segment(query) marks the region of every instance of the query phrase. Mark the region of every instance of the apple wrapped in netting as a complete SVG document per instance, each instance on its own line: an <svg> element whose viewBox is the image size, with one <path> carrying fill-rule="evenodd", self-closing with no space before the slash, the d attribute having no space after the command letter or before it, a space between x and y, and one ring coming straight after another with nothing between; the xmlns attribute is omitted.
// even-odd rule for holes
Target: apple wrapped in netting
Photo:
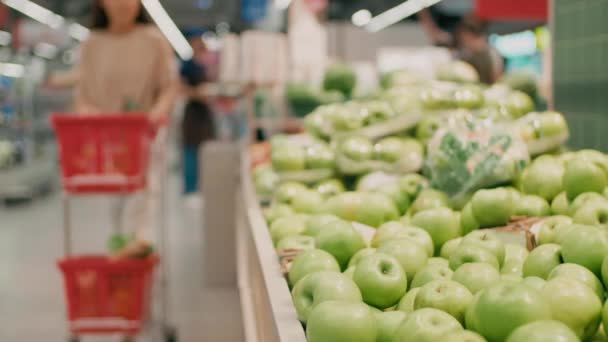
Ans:
<svg viewBox="0 0 608 342"><path fill-rule="evenodd" d="M498 124L488 120L479 120L469 116L463 116L456 120L449 120L447 124L440 128L429 142L427 148L427 158L424 170L430 180L433 187L446 193L456 200L478 189L508 182L512 180L526 167L530 159L526 145L518 134L514 134L507 126Z"/></svg>

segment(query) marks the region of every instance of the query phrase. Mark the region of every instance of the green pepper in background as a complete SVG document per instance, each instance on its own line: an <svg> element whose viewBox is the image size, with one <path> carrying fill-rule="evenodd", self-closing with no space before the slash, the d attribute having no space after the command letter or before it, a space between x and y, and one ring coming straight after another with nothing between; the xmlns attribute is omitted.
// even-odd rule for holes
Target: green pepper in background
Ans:
<svg viewBox="0 0 608 342"><path fill-rule="evenodd" d="M113 234L108 241L108 249L109 249L111 253L115 253L125 248L130 241L129 237L123 234Z"/></svg>

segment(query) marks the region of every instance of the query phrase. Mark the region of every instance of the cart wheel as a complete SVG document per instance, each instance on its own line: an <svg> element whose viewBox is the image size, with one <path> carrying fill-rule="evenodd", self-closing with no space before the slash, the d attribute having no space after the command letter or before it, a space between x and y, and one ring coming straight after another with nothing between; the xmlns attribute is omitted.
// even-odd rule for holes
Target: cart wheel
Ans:
<svg viewBox="0 0 608 342"><path fill-rule="evenodd" d="M165 328L164 333L165 341L168 342L176 342L178 341L177 336L177 332L174 328L170 327L166 327L168 328Z"/></svg>

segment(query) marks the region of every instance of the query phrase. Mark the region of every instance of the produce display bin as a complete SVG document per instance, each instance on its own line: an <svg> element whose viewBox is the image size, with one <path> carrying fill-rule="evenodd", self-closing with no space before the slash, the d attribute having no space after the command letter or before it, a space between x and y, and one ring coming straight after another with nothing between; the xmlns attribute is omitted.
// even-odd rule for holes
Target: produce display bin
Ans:
<svg viewBox="0 0 608 342"><path fill-rule="evenodd" d="M287 282L282 274L278 256L275 251L251 178L250 159L246 148L242 148L243 152L241 160L240 184L237 200L237 256L238 282L245 333L247 342L306 342L304 329L299 321L291 297Z"/></svg>

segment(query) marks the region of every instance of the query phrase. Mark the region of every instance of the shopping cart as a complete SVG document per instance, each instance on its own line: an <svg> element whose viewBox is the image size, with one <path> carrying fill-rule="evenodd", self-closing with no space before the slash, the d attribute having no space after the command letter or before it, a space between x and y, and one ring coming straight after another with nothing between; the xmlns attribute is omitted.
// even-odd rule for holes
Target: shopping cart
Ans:
<svg viewBox="0 0 608 342"><path fill-rule="evenodd" d="M160 262L160 319L165 340L169 342L177 341L176 331L168 324L167 305L168 281L166 224L165 175L159 175L158 180L161 184L152 184L148 176L148 165L153 157L164 166L166 161L166 129L164 124L154 124L143 114L130 113L87 116L56 114L51 117L58 140L64 192L63 205L65 257L58 262L64 278L71 341L78 341L80 336L88 334L122 334L127 342L133 340L150 318L153 281L156 267ZM131 195L141 191L149 191L151 196L158 196L161 205L157 219L160 229L157 253L141 260L129 259L113 259L107 256L87 255L73 256L71 248L71 198L78 195L110 194L120 196ZM116 230L120 229L117 219ZM166 167L160 167L162 173Z"/></svg>

